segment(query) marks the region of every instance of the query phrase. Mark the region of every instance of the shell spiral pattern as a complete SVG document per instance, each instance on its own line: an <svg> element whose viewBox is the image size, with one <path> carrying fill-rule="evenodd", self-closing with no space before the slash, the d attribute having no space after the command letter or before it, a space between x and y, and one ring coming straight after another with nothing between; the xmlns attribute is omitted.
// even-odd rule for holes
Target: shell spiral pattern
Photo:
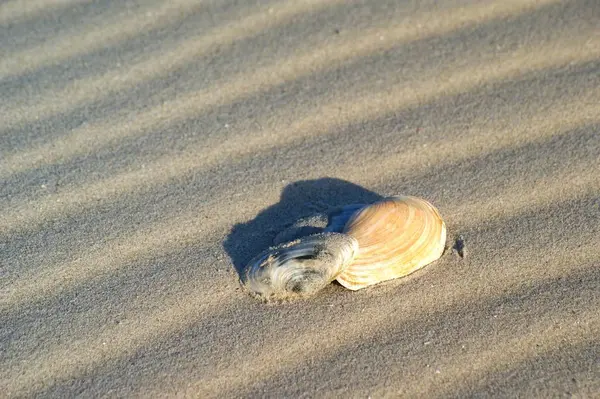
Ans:
<svg viewBox="0 0 600 399"><path fill-rule="evenodd" d="M343 286L351 290L356 290L388 280L403 277L438 259L443 254L446 237L446 226L436 208L424 199L407 196L400 196L382 200L370 205L352 205L337 209L329 215L329 223L323 233L315 234L272 247L257 256L248 264L242 277L242 283L254 295L268 299L310 295L318 291L335 279Z"/></svg>
<svg viewBox="0 0 600 399"><path fill-rule="evenodd" d="M266 299L284 299L289 297L310 295L320 290L335 279L348 265L354 257L358 249L358 242L350 236L336 233L319 233L270 248L253 259L247 267L242 282L253 294Z"/></svg>

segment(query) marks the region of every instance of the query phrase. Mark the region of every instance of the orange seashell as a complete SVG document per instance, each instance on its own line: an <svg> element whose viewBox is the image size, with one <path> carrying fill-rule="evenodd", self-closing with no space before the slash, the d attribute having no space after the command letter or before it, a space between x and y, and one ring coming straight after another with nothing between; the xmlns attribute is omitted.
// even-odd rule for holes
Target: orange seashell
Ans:
<svg viewBox="0 0 600 399"><path fill-rule="evenodd" d="M363 208L356 212L345 225L343 232L358 241L358 251L349 266L337 277L337 281L346 288L356 290L388 280L403 277L437 260L443 254L446 237L446 227L437 209L430 203L422 199L409 196L400 196L383 200Z"/></svg>

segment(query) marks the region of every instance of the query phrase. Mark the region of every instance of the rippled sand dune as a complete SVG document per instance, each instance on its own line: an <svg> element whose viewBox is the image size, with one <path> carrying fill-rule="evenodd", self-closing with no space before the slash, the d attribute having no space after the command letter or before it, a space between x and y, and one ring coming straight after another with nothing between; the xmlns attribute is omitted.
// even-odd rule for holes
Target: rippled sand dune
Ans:
<svg viewBox="0 0 600 399"><path fill-rule="evenodd" d="M600 393L600 3L596 0L348 0L176 0L170 1L12 0L0 2L0 384L6 397L41 396L342 397L591 397ZM320 207L370 201L392 194L420 195L435 204L448 224L448 249L439 261L408 277L354 292L333 283L313 299L263 305L241 291L237 271L288 224ZM462 259L450 249L459 234L465 238L466 256Z"/></svg>

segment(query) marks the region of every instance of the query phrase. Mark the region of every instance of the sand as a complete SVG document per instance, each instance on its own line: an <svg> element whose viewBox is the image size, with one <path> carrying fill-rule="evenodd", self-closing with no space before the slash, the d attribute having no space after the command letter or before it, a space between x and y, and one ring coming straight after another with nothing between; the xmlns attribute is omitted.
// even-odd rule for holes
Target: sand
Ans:
<svg viewBox="0 0 600 399"><path fill-rule="evenodd" d="M358 397L600 397L600 3L596 0L407 0L249 0L162 1L10 0L0 2L0 386L3 397ZM448 249L441 259L409 277L354 292L333 283L311 299L264 304L241 290L237 272L289 224L322 208L375 200L395 193L425 197L439 209L448 226ZM463 258L451 249L458 237L464 238Z"/></svg>

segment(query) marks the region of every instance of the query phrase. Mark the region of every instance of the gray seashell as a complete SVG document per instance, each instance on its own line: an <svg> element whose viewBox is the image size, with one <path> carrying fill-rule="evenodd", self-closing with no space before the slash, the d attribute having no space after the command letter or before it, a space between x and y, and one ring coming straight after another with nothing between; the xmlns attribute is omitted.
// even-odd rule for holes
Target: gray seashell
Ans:
<svg viewBox="0 0 600 399"><path fill-rule="evenodd" d="M310 295L320 290L332 281L347 267L354 257L358 247L357 241L350 236L336 233L322 233L306 237L270 248L257 256L249 263L242 277L242 283L254 295L267 299L284 299L289 297Z"/></svg>

